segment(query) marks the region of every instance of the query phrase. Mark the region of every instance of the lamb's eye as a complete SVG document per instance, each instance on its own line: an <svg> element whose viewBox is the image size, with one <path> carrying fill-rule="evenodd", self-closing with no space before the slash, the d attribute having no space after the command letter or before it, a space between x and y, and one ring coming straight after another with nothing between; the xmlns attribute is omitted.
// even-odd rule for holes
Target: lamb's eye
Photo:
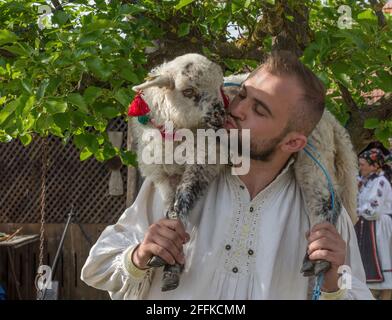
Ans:
<svg viewBox="0 0 392 320"><path fill-rule="evenodd" d="M190 98L196 95L196 90L193 88L188 88L182 91L182 92L184 96Z"/></svg>

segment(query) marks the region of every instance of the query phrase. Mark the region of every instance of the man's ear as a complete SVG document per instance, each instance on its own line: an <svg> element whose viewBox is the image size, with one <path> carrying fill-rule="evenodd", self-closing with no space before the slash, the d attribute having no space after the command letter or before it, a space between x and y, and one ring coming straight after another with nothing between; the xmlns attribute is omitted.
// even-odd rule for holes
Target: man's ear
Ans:
<svg viewBox="0 0 392 320"><path fill-rule="evenodd" d="M306 146L307 142L307 137L304 135L300 133L296 132L290 132L284 139L282 142L281 146L281 150L284 152L291 153L295 153L301 150Z"/></svg>

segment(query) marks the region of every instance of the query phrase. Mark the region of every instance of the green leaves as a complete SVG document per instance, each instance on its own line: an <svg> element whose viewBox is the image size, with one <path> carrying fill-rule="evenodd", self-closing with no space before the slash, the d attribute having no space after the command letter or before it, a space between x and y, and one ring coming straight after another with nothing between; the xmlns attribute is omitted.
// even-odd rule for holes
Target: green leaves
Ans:
<svg viewBox="0 0 392 320"><path fill-rule="evenodd" d="M80 160L83 161L87 160L89 158L93 155L93 151L92 153L88 148L85 148L81 151L80 156Z"/></svg>
<svg viewBox="0 0 392 320"><path fill-rule="evenodd" d="M23 134L25 135L21 135L20 138L19 136L20 140L24 146L26 146L30 144L32 140L32 136L29 134Z"/></svg>
<svg viewBox="0 0 392 320"><path fill-rule="evenodd" d="M75 135L73 140L75 144L78 148L82 149L86 148L88 150L93 153L98 151L99 147L99 143L96 136L90 133L86 132L78 135Z"/></svg>
<svg viewBox="0 0 392 320"><path fill-rule="evenodd" d="M373 10L369 9L363 11L357 15L357 20L364 20L377 21L377 18Z"/></svg>
<svg viewBox="0 0 392 320"><path fill-rule="evenodd" d="M88 32L94 31L102 29L107 29L113 26L113 22L108 19L94 19L94 21L83 26L82 30L87 33Z"/></svg>
<svg viewBox="0 0 392 320"><path fill-rule="evenodd" d="M71 123L71 117L70 113L57 113L59 114L54 114L52 118L53 118L54 123L63 131L66 131L70 129Z"/></svg>
<svg viewBox="0 0 392 320"><path fill-rule="evenodd" d="M115 93L114 97L119 103L125 107L129 107L128 106L134 95L134 93L131 93L129 89L121 88Z"/></svg>
<svg viewBox="0 0 392 320"><path fill-rule="evenodd" d="M67 111L67 102L63 100L65 99L59 98L51 98L46 101L44 105L48 113L53 114L62 113Z"/></svg>
<svg viewBox="0 0 392 320"><path fill-rule="evenodd" d="M79 110L84 113L89 113L89 111L86 103L83 97L78 93L72 93L67 96L67 98L68 102L78 107Z"/></svg>
<svg viewBox="0 0 392 320"><path fill-rule="evenodd" d="M389 142L388 140L391 136L392 138L392 119L390 119L381 121L377 127L374 132L376 138L384 144L385 146L389 146Z"/></svg>
<svg viewBox="0 0 392 320"><path fill-rule="evenodd" d="M174 7L177 11L178 10L190 4L196 0L180 0L176 6Z"/></svg>
<svg viewBox="0 0 392 320"><path fill-rule="evenodd" d="M388 72L384 70L378 70L377 73L376 83L378 88L386 92L391 92L392 90L392 73Z"/></svg>
<svg viewBox="0 0 392 320"><path fill-rule="evenodd" d="M136 167L137 167L137 161L136 154L133 152L129 151L125 151L121 150L120 155L120 157L124 165L130 165Z"/></svg>
<svg viewBox="0 0 392 320"><path fill-rule="evenodd" d="M52 18L52 22L57 23L61 28L68 20L69 22L70 17L65 11L61 10L56 10L58 11L55 11Z"/></svg>
<svg viewBox="0 0 392 320"><path fill-rule="evenodd" d="M107 80L111 75L112 74L111 67L107 64L101 59L97 57L86 60L86 64L87 66L90 71L99 78L103 80Z"/></svg>
<svg viewBox="0 0 392 320"><path fill-rule="evenodd" d="M14 33L8 30L2 29L0 29L0 46L1 46L8 43L10 44L16 42L18 39L17 35Z"/></svg>
<svg viewBox="0 0 392 320"><path fill-rule="evenodd" d="M44 97L45 93L50 81L48 80L50 79L44 79L39 86L37 90L36 95L37 100L41 100Z"/></svg>
<svg viewBox="0 0 392 320"><path fill-rule="evenodd" d="M179 37L182 37L187 35L188 33L189 35L190 29L190 24L188 23L182 23L179 25L178 32L179 33L177 33Z"/></svg>
<svg viewBox="0 0 392 320"><path fill-rule="evenodd" d="M120 76L125 79L129 81L134 84L135 84L139 83L139 79L137 75L128 68L127 68L120 70Z"/></svg>
<svg viewBox="0 0 392 320"><path fill-rule="evenodd" d="M20 98L17 99L9 103L1 110L0 111L0 125L14 112L20 103Z"/></svg>
<svg viewBox="0 0 392 320"><path fill-rule="evenodd" d="M378 127L380 123L379 119L374 118L370 118L365 120L364 128L370 129L374 129Z"/></svg>
<svg viewBox="0 0 392 320"><path fill-rule="evenodd" d="M85 91L83 96L84 100L88 105L92 105L97 98L101 96L102 92L102 89L94 86L89 86Z"/></svg>

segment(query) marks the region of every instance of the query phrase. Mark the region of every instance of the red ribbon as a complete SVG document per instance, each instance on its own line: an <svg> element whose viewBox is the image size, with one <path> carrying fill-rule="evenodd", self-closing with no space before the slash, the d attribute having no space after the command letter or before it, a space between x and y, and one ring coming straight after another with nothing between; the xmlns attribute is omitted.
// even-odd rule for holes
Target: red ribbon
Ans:
<svg viewBox="0 0 392 320"><path fill-rule="evenodd" d="M227 96L225 94L222 88L220 89L222 97L224 103L224 107L227 108L228 108L229 104L229 100Z"/></svg>

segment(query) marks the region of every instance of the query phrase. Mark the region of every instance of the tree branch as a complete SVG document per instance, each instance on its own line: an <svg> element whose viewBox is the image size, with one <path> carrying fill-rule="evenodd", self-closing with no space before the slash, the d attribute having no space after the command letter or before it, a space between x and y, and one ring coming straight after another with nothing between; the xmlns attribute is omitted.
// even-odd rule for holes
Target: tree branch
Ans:
<svg viewBox="0 0 392 320"><path fill-rule="evenodd" d="M51 0L51 2L54 8L54 11L61 10L63 10L63 8L61 4L58 0Z"/></svg>
<svg viewBox="0 0 392 320"><path fill-rule="evenodd" d="M360 151L369 143L374 140L374 130L366 129L364 127L365 120L370 118L385 119L392 119L392 94L387 94L374 104L359 108L348 89L342 84L338 83L342 98L348 109L350 114L350 119L347 125L347 130L349 131L355 150Z"/></svg>
<svg viewBox="0 0 392 320"><path fill-rule="evenodd" d="M384 0L380 2L376 0L371 0L369 1L378 19L378 23L381 28L385 26L386 24L386 20L384 14L382 10L385 4Z"/></svg>
<svg viewBox="0 0 392 320"><path fill-rule="evenodd" d="M360 113L360 110L358 106L354 100L351 94L347 88L339 82L337 83L341 93L343 101L344 101L350 112Z"/></svg>
<svg viewBox="0 0 392 320"><path fill-rule="evenodd" d="M150 65L156 65L161 63L165 60L169 60L186 53L194 52L203 54L203 47L208 48L212 53L217 55L223 59L227 58L236 59L249 59L258 61L262 61L265 55L265 51L255 43L248 43L240 47L236 42L209 42L206 40L198 39L197 42L193 42L186 38L182 40L175 38L171 39L169 36L161 40L160 49L153 53L149 54L148 60Z"/></svg>
<svg viewBox="0 0 392 320"><path fill-rule="evenodd" d="M8 51L6 49L0 48L0 56L7 58L15 58L16 56L15 54Z"/></svg>
<svg viewBox="0 0 392 320"><path fill-rule="evenodd" d="M279 4L284 10L280 12L281 15L280 20L282 21L279 32L273 39L273 50L287 50L293 52L296 56L300 57L310 41L310 37L311 31L309 25L309 10L305 4L300 2L295 4L288 4L287 0L280 0ZM293 17L291 22L287 17L287 16Z"/></svg>

